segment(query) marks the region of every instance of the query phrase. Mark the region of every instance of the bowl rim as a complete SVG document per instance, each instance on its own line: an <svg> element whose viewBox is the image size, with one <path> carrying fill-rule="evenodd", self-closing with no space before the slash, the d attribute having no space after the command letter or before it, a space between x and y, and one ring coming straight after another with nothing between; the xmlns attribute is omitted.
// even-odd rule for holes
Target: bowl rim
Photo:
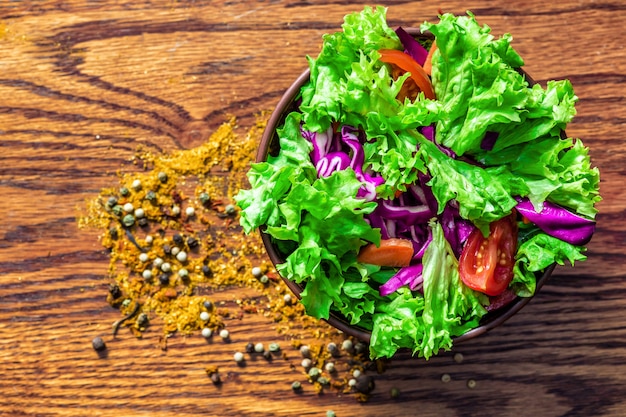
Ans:
<svg viewBox="0 0 626 417"><path fill-rule="evenodd" d="M483 316L478 326L461 335L452 338L454 345L474 338L496 328L519 312L540 290L552 274L557 264L552 264L544 270L541 276L537 278L535 293L529 297L516 297L506 305ZM310 79L310 69L308 68L303 71L283 94L269 118L259 144L255 160L257 162L265 161L270 151L270 147L276 135L276 129L282 125L287 114L286 112L297 98L302 87ZM331 311L328 319L322 319L335 328L363 342L369 343L371 338L371 332L356 326L351 325L341 316ZM271 238L265 231L265 227L261 227L259 231L266 250L271 261L274 266L285 262L273 244ZM282 280L297 298L301 298L302 287L278 273ZM431 34L422 32L417 28L410 27L404 28L411 36L421 36L433 39ZM521 68L517 69L523 74L531 85L536 83L528 73Z"/></svg>

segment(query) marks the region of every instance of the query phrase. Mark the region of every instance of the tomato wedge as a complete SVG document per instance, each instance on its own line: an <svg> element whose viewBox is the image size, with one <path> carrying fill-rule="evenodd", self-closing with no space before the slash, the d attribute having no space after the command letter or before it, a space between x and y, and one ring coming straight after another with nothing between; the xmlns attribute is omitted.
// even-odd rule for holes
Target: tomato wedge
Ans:
<svg viewBox="0 0 626 417"><path fill-rule="evenodd" d="M414 252L413 244L408 239L394 238L381 239L379 247L372 243L363 246L360 251L357 258L358 262L381 266L398 267L408 266L413 256Z"/></svg>
<svg viewBox="0 0 626 417"><path fill-rule="evenodd" d="M492 223L489 236L485 238L480 230L476 229L471 233L459 259L459 271L461 279L468 287L491 296L499 295L508 287L513 277L513 269L517 247L517 238L518 232L514 214Z"/></svg>
<svg viewBox="0 0 626 417"><path fill-rule="evenodd" d="M390 50L384 49L378 51L381 57L380 60L385 63L391 64L397 67L402 71L410 73L410 78L424 94L426 98L435 99L435 96L431 82L428 76L421 65L416 62L410 55L398 50Z"/></svg>
<svg viewBox="0 0 626 417"><path fill-rule="evenodd" d="M432 71L432 60L434 52L437 50L436 40L435 42L434 40L429 51L426 59L424 63L423 68L426 73L426 74L431 75Z"/></svg>

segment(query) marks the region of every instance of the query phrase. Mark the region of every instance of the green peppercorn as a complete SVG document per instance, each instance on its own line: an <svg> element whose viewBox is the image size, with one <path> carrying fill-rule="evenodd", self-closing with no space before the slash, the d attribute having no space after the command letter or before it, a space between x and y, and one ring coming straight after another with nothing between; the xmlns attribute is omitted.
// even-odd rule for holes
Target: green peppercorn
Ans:
<svg viewBox="0 0 626 417"><path fill-rule="evenodd" d="M137 318L137 326L141 328L143 328L147 327L149 323L149 319L146 313L141 313Z"/></svg>
<svg viewBox="0 0 626 417"><path fill-rule="evenodd" d="M229 204L225 206L225 213L229 215L231 215L235 214L236 210L235 206L231 204Z"/></svg>
<svg viewBox="0 0 626 417"><path fill-rule="evenodd" d="M112 196L110 196L107 201L107 205L110 209L111 208L118 204L118 200L116 197Z"/></svg>
<svg viewBox="0 0 626 417"><path fill-rule="evenodd" d="M271 361L273 359L272 354L269 350L265 350L263 353L263 356L266 360Z"/></svg>
<svg viewBox="0 0 626 417"><path fill-rule="evenodd" d="M204 192L202 192L201 194L200 192L199 198L200 202L204 205L207 205L209 202L210 204L211 199L208 193Z"/></svg>
<svg viewBox="0 0 626 417"><path fill-rule="evenodd" d="M168 175L164 172L159 172L157 175L158 179L163 183L167 182L168 178Z"/></svg>
<svg viewBox="0 0 626 417"><path fill-rule="evenodd" d="M124 197L126 197L130 195L130 192L128 188L126 187L121 187L119 190L120 195Z"/></svg>
<svg viewBox="0 0 626 417"><path fill-rule="evenodd" d="M123 211L123 207L120 205L115 205L112 209L113 214L118 217L119 217L122 215Z"/></svg>
<svg viewBox="0 0 626 417"><path fill-rule="evenodd" d="M135 219L133 215L131 214L127 214L127 215L123 217L122 222L126 227L131 227L135 223Z"/></svg>
<svg viewBox="0 0 626 417"><path fill-rule="evenodd" d="M301 383L298 381L294 381L291 386L293 391L297 392L301 391L302 387Z"/></svg>
<svg viewBox="0 0 626 417"><path fill-rule="evenodd" d="M391 398L395 398L394 399L399 397L400 393L399 389L395 387L392 387L390 390L390 394Z"/></svg>
<svg viewBox="0 0 626 417"><path fill-rule="evenodd" d="M332 410L328 410L326 413L326 417L336 417L336 415L334 411Z"/></svg>
<svg viewBox="0 0 626 417"><path fill-rule="evenodd" d="M269 346L269 351L273 353L280 351L280 347L278 343L271 343Z"/></svg>
<svg viewBox="0 0 626 417"><path fill-rule="evenodd" d="M151 190L146 193L145 199L151 202L155 202L157 200L157 196L155 192Z"/></svg>
<svg viewBox="0 0 626 417"><path fill-rule="evenodd" d="M320 377L321 373L321 371L320 369L316 367L313 367L309 369L308 374L311 379L315 381L316 380Z"/></svg>
<svg viewBox="0 0 626 417"><path fill-rule="evenodd" d="M267 284L269 281L269 279L267 275L264 275L260 277L259 280L262 284Z"/></svg>
<svg viewBox="0 0 626 417"><path fill-rule="evenodd" d="M117 228L113 227L112 226L109 230L109 234L112 239L117 239L119 235L118 236L118 232Z"/></svg>

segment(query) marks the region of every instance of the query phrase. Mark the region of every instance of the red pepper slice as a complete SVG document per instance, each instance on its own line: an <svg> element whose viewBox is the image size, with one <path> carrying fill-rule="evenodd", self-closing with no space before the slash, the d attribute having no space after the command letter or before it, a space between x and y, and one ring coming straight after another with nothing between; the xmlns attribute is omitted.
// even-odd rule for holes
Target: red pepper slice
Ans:
<svg viewBox="0 0 626 417"><path fill-rule="evenodd" d="M388 50L384 49L378 51L381 57L380 59L382 62L394 65L403 71L410 73L410 77L417 86L424 94L427 99L435 99L435 96L431 82L428 76L421 65L416 62L410 55L398 50Z"/></svg>

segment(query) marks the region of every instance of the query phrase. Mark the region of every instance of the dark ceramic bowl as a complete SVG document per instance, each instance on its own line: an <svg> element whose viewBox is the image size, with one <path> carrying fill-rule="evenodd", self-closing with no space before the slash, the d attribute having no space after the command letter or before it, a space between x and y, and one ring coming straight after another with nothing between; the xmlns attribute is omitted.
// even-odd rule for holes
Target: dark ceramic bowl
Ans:
<svg viewBox="0 0 626 417"><path fill-rule="evenodd" d="M293 111L298 111L296 100L302 86L309 81L310 72L307 68L286 91L280 100L272 114L265 129L256 157L256 162L261 162L267 159L268 154L276 155L279 150L279 141L275 130L284 124L286 115ZM478 336L498 326L517 313L529 302L531 298L517 297L504 306L489 312L482 319L479 326L453 339L455 344ZM364 342L369 342L371 335L369 331L350 324L344 317L332 312L327 322L339 330ZM285 256L278 251L270 236L261 229L261 236L265 247L271 261L275 266L285 262ZM555 265L551 265L542 275L537 277L536 292L541 288L553 272ZM304 288L284 277L281 277L293 293L299 298ZM428 35L422 34L416 29L409 27L406 31L415 37L429 37ZM524 71L520 70L530 84L535 84L534 80Z"/></svg>

